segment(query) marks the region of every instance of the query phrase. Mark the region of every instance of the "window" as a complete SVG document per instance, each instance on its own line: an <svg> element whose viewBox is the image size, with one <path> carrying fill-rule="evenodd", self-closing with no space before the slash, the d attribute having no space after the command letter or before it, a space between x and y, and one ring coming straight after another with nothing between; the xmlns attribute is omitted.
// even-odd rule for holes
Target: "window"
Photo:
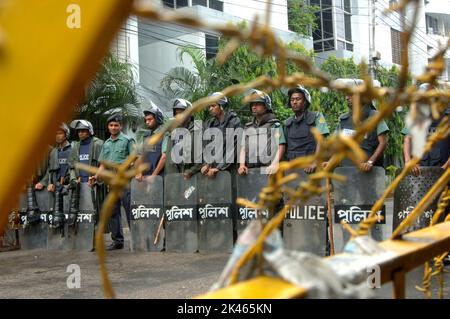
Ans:
<svg viewBox="0 0 450 319"><path fill-rule="evenodd" d="M177 0L175 1L176 3L176 8L186 7L190 4L188 4L188 0Z"/></svg>
<svg viewBox="0 0 450 319"><path fill-rule="evenodd" d="M211 8L212 9L220 11L223 11L223 1L215 0L162 0L163 4L165 7L174 8L180 8L190 6L195 6L197 5Z"/></svg>
<svg viewBox="0 0 450 319"><path fill-rule="evenodd" d="M332 6L332 0L322 0L322 9L324 9L331 8Z"/></svg>
<svg viewBox="0 0 450 319"><path fill-rule="evenodd" d="M213 35L205 34L205 38L206 58L208 59L215 58L216 54L217 55L218 50L219 38L218 37Z"/></svg>
<svg viewBox="0 0 450 319"><path fill-rule="evenodd" d="M351 28L351 0L311 0L310 4L320 6L320 11L315 13L316 20L318 27L313 34L315 52L339 49L340 50L348 50L353 51Z"/></svg>
<svg viewBox="0 0 450 319"><path fill-rule="evenodd" d="M198 5L202 6L207 7L207 0L192 0L192 6Z"/></svg>
<svg viewBox="0 0 450 319"><path fill-rule="evenodd" d="M209 7L212 9L217 10L223 12L223 2L218 0L209 0Z"/></svg>
<svg viewBox="0 0 450 319"><path fill-rule="evenodd" d="M323 42L315 42L314 45L314 51L317 52L322 52L323 50Z"/></svg>
<svg viewBox="0 0 450 319"><path fill-rule="evenodd" d="M438 26L438 20L427 15L426 17L427 33L432 34L437 34L439 33Z"/></svg>
<svg viewBox="0 0 450 319"><path fill-rule="evenodd" d="M334 50L335 49L334 44L334 40L328 40L323 42L324 46L324 51Z"/></svg>
<svg viewBox="0 0 450 319"><path fill-rule="evenodd" d="M174 0L163 0L163 5L166 7L174 8Z"/></svg>
<svg viewBox="0 0 450 319"><path fill-rule="evenodd" d="M391 35L392 55L392 62L397 64L401 64L401 54L402 50L401 43L401 32L397 30L391 28Z"/></svg>
<svg viewBox="0 0 450 319"><path fill-rule="evenodd" d="M332 14L331 10L327 10L322 12L322 16L323 32L323 38L333 37L333 23Z"/></svg>

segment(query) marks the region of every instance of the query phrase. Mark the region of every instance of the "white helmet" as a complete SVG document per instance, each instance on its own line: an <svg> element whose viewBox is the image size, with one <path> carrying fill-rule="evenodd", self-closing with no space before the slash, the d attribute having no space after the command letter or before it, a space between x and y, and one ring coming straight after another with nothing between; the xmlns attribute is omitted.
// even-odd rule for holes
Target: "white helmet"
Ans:
<svg viewBox="0 0 450 319"><path fill-rule="evenodd" d="M93 136L94 134L94 130L92 125L89 121L80 119L76 120L75 120L70 123L70 127L76 130L85 129L89 130L90 135Z"/></svg>

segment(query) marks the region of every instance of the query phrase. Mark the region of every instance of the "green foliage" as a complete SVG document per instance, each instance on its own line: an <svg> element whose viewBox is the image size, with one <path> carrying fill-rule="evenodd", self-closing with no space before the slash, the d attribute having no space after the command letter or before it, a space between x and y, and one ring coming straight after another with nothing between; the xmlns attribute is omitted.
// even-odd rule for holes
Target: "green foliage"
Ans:
<svg viewBox="0 0 450 319"><path fill-rule="evenodd" d="M139 99L135 89L135 84L132 72L132 65L121 61L112 55L108 55L103 62L101 69L96 76L91 82L87 90L85 101L80 105L76 109L77 116L92 121L96 121L107 116L109 112L114 110L121 111L123 115L135 120L140 117Z"/></svg>
<svg viewBox="0 0 450 319"><path fill-rule="evenodd" d="M343 94L336 92L321 92L318 90L313 90L312 94L313 98L314 104L321 107L317 109L323 113L327 121L330 131L333 132L338 124L340 115L348 111L347 105ZM326 61L323 62L321 66L321 70L329 74L333 79L342 78L360 78L360 71L357 64L355 63L353 59L339 59L333 56L329 56Z"/></svg>
<svg viewBox="0 0 450 319"><path fill-rule="evenodd" d="M163 79L161 86L168 97L182 97L194 101L215 91L219 91L228 86L239 83L247 83L262 75L268 75L276 78L276 61L272 58L261 59L255 54L251 52L247 45L241 45L223 65L219 65L213 60L206 60L203 51L193 48L185 48L180 51L180 60L185 54L191 58L195 68L194 72L179 66L169 71L168 76ZM321 91L317 89L310 89L312 99L311 110L323 112L332 133L338 124L339 116L348 110L344 96L338 92ZM402 137L400 133L403 127L403 114L395 113L392 117L388 118L387 123L390 129L388 145L385 154L388 164L399 164L402 160ZM361 78L361 72L359 66L351 59L339 59L331 55L321 66L321 70L325 71L333 78ZM286 107L287 101L287 89L277 89L270 93L274 112L278 119L283 121L293 114L291 110ZM378 67L377 74L382 85L393 87L397 85L398 70L394 68L388 70L382 67ZM251 120L251 113L247 107L241 105L243 96L230 97L230 108L235 111L244 123ZM314 61L314 52L305 49L299 42L293 42L286 45L290 49L298 52ZM304 71L292 62L288 62L287 67L288 74ZM208 117L207 110L195 116L203 120ZM218 48L222 49L226 43L226 39L221 39ZM240 24L239 28L245 28L246 24Z"/></svg>
<svg viewBox="0 0 450 319"><path fill-rule="evenodd" d="M310 36L317 28L317 20L315 14L320 8L316 6L312 6L308 4L306 0L288 0L288 24L289 30L293 31L302 35Z"/></svg>
<svg viewBox="0 0 450 319"><path fill-rule="evenodd" d="M398 165L403 165L403 135L401 134L404 124L404 120L405 114L402 112L395 112L385 120L390 130L388 134L388 146L384 153L387 163ZM387 69L382 67L377 68L376 72L377 74L377 78L380 82L383 87L389 87L394 88L398 86L398 77L399 71L394 65L391 69Z"/></svg>

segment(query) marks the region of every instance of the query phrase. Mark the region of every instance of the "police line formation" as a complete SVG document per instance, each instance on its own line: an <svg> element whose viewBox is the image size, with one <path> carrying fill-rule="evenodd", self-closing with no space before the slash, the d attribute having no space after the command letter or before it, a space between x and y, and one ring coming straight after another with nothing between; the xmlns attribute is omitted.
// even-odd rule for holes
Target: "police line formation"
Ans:
<svg viewBox="0 0 450 319"><path fill-rule="evenodd" d="M163 114L156 108L144 110L143 115L147 129L142 144L136 145L133 139L122 133L123 117L119 114L110 115L106 123L111 137L104 142L94 136L94 129L90 122L82 119L72 121L69 126L76 131L79 141L69 143L70 128L64 123L56 133L56 147L49 149L48 156L30 182L19 203L20 228L19 236L22 249L42 248L68 250L92 250L97 216L108 188L95 176L74 167L77 162L104 168L102 160L120 164L136 149L139 156L134 165L145 163L149 168L142 174L138 174L116 204L109 222L112 243L107 250L121 249L125 246L121 217L121 205L125 212L131 235L131 251L230 252L237 237L251 220L258 218L271 218L268 211L258 212L250 207L238 207L235 203L237 196L255 201L261 188L267 184L268 174L275 172L277 162L313 154L317 151L317 145L310 129L315 126L325 138L330 132L322 113L310 110L311 96L307 89L300 85L288 91L288 106L295 113L282 124L273 114L271 100L266 93L251 89L247 105L253 117L252 121L243 125L235 113L229 110L227 98L219 93L211 93L219 98L217 102L209 106L210 119L200 126L190 117L169 136L150 148L145 142L163 125ZM385 188L385 172L383 166L383 152L386 146L388 127L382 120L373 132L366 135L360 146L367 156L367 161L356 167L346 158L334 172L348 177L346 182L334 182L334 205L332 221L328 221L326 196L322 195L293 206L286 216L282 231L286 248L315 253L322 256L330 254L329 223L338 224L343 220L350 224L357 224L367 217L373 204L382 195ZM412 210L449 165L450 159L450 136L433 147L394 192L393 218L386 218L386 206L377 213L380 217L376 226L372 228L372 236L377 240L387 239L395 228ZM349 112L340 115L337 132L351 137L355 132L352 116L352 96L346 96ZM334 227L334 251L340 252L349 236L341 227ZM429 224L437 205L436 200L410 230L421 228ZM189 101L179 98L171 104L174 116L192 106ZM411 137L405 128L404 151L405 163L411 159ZM361 108L361 121L365 120L377 112L373 104L368 103ZM316 170L313 165L297 172L300 177L293 186ZM203 141L194 145L195 135L212 128L214 134L201 134ZM435 130L441 119L433 121L429 127L429 134ZM354 79L349 84L360 85L363 81ZM419 89L428 90L429 86L421 85ZM200 156L194 155L199 145ZM281 208L286 198L278 203ZM448 107L443 116L450 114Z"/></svg>

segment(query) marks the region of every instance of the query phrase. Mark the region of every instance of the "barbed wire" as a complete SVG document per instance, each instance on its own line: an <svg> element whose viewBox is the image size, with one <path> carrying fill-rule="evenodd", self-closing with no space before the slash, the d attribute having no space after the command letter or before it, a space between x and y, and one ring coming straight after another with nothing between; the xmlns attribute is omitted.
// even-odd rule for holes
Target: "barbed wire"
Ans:
<svg viewBox="0 0 450 319"><path fill-rule="evenodd" d="M299 84L314 88L326 88L353 96L353 119L356 129L356 134L352 137L334 134L325 140L317 129L313 128L312 133L317 142L318 150L314 155L297 158L288 162L279 163L278 171L269 176L268 183L261 191L257 203L238 197L237 204L257 209L260 216L262 210L268 209L274 217L266 222L262 231L256 240L239 259L230 277L229 284L237 282L240 268L254 257L258 258L260 272L262 265L261 259L264 239L282 223L291 206L298 201L305 201L326 191L321 185L322 180L344 181L346 177L332 173L334 169L346 156L357 166L366 159L366 155L359 145L365 135L375 129L379 122L392 114L398 105L413 104L419 102L431 104L433 118L439 118L450 98L450 93L433 90L418 92L414 86L407 86L409 61L408 56L408 45L416 24L412 23L402 35L402 44L405 49L402 53L403 66L400 71L398 88L374 88L365 63L360 65L364 83L356 87L347 86L337 81L333 81L328 75L316 68L309 58L288 49L275 35L269 24L272 1L268 0L264 24L259 24L259 16L255 17L253 24L247 29L240 29L236 26L209 24L198 18L159 8L149 3L135 4L132 14L159 22L174 23L195 28L212 30L229 38L228 44L217 54L216 60L221 65L244 43L261 58L276 58L277 77L261 76L250 82L227 87L220 92L229 97L241 94L252 88L264 89L268 93L275 89L283 87L293 87ZM111 213L114 202L140 167L127 172L128 166L136 159L134 154L127 159L126 164L116 167L120 173L116 176L103 172L112 191L102 208L101 218L96 243L105 294L107 298L114 297L114 292L109 280L105 265L105 253L102 232ZM194 102L192 106L176 117L148 140L149 145L153 145L160 141L166 134L182 124L185 120L218 100L219 96L202 98ZM402 179L420 159L414 158L407 165L372 208L369 217L355 230L345 226L354 237L367 233L377 220L374 215L387 197L397 186ZM415 79L418 81L435 84L444 67L444 54L450 45L450 41L435 56L429 64L425 73ZM428 142L425 149L429 150L436 142L449 135L449 120L446 116ZM300 182L297 188L290 188L287 184L298 179L298 174L289 171L310 166L314 162L317 167L316 172L309 175L307 181ZM375 99L380 102L379 112L361 123L361 108L363 104ZM413 22L417 20L419 2L415 0L403 0L390 9L399 11L403 16L408 5L414 5ZM288 61L292 61L303 71L288 75L286 66ZM274 211L284 192L288 197L287 204L278 212ZM408 223L423 212L424 205L419 205L408 218ZM448 180L449 169L436 185L440 187ZM407 223L402 223L394 234L398 235ZM91 172L97 172L97 169L78 166ZM243 103L248 102L251 97L245 97Z"/></svg>

